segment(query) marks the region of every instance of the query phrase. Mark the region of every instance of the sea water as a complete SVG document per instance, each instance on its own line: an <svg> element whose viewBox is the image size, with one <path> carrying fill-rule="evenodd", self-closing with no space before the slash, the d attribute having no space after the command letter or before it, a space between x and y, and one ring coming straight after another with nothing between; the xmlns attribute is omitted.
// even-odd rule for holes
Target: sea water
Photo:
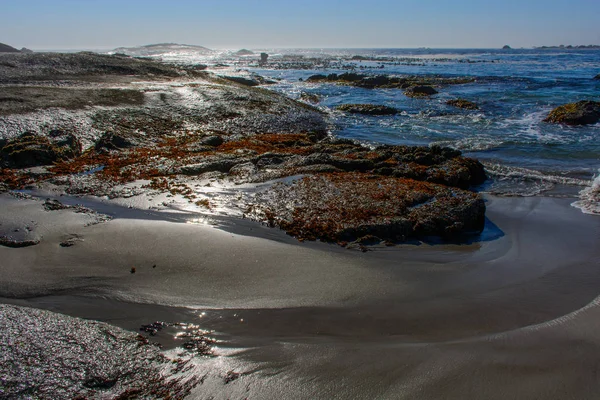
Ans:
<svg viewBox="0 0 600 400"><path fill-rule="evenodd" d="M597 176L600 166L600 124L573 127L542 122L555 106L581 100L600 100L600 80L592 79L600 73L600 49L277 49L257 49L254 56L238 57L226 51L205 55L173 53L163 55L164 60L178 62L204 62L211 66L227 64L231 69L217 69L217 73L227 74L233 69L246 69L277 80L276 84L266 87L297 99L303 91L321 97L318 107L330 114L332 134L370 144L427 145L438 144L455 148L483 163L491 179L478 190L501 195L532 195L581 196L581 201L574 203L588 213L600 213ZM366 89L327 83L308 83L305 79L314 74L344 73L351 71L367 74L408 75L433 75L445 77L473 77L475 82L441 87L438 94L429 98L408 98L400 89ZM397 107L401 112L394 116L357 116L335 111L335 107L347 103L370 103ZM447 100L460 97L475 102L480 110L462 110L446 105ZM269 63L261 67L257 62L259 52L269 53ZM368 60L351 60L358 55Z"/></svg>

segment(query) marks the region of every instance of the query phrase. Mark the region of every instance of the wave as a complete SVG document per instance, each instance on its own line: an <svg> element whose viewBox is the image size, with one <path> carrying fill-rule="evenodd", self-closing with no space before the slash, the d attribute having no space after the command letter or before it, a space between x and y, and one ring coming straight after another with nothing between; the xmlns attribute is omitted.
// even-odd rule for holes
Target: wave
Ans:
<svg viewBox="0 0 600 400"><path fill-rule="evenodd" d="M587 187L580 192L579 195L580 200L579 200L571 204L573 206L580 209L585 213L588 214L600 215L600 169L596 177L595 177L590 186Z"/></svg>
<svg viewBox="0 0 600 400"><path fill-rule="evenodd" d="M487 175L492 178L492 181L482 188L481 192L504 196L522 196L527 197L540 195L553 189L558 185L589 187L592 181L584 179L573 178L565 176L550 174L531 169L504 165L486 162L483 162Z"/></svg>

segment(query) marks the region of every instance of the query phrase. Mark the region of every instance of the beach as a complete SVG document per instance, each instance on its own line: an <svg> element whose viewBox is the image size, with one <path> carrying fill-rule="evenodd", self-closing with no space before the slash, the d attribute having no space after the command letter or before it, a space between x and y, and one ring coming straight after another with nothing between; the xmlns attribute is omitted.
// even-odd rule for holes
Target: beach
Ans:
<svg viewBox="0 0 600 400"><path fill-rule="evenodd" d="M1 262L0 297L0 349L3 371L0 395L12 398L85 398L310 399L382 398L594 399L598 390L598 310L600 220L597 215L597 123L580 128L542 123L548 104L523 99L512 78L500 82L515 92L512 106L491 104L505 94L500 89L478 103L458 102L471 108L449 112L446 100L459 94L477 95L499 84L496 76L364 75L365 67L404 68L405 59L365 56L336 60L336 74L317 74L321 61L292 56L275 58L271 67L236 57L250 72L189 59L174 64L120 54L42 54L7 55L0 67L0 86L5 95L0 105L0 258ZM420 55L418 62L446 63L464 59L459 55ZM595 85L575 76L586 96ZM364 63L361 73L347 72L349 62ZM359 102L384 99L394 107ZM546 91L547 81L524 82ZM516 104L524 108L505 115Z"/></svg>
<svg viewBox="0 0 600 400"><path fill-rule="evenodd" d="M550 398L594 398L596 389L595 368L598 263L600 224L569 205L563 198L489 198L488 203L488 225L481 241L470 244L408 244L395 248L380 248L364 253L321 243L300 243L280 232L252 223L238 224L232 229L147 218L117 207L112 221L87 227L59 212L43 223L43 243L24 249L0 248L4 263L3 301L109 323L133 331L152 321L196 323L222 342L214 353L243 376L225 386L220 377L228 371L212 369L207 385L195 388L191 398L230 398L248 386L248 398L276 398L285 392L288 398L392 397L397 398L465 398L475 392L489 398L530 398L541 393ZM15 207L31 207L27 215L49 217L40 200L17 200L3 195L3 222L15 214ZM61 237L78 234L83 241L70 248L58 247ZM175 345L167 332L155 336L169 348Z"/></svg>

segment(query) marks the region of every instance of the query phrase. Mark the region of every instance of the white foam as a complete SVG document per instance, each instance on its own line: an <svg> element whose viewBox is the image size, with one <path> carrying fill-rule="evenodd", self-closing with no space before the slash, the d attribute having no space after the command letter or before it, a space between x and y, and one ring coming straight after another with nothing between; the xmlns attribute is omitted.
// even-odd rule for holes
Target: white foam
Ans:
<svg viewBox="0 0 600 400"><path fill-rule="evenodd" d="M596 215L600 215L600 169L598 175L594 179L589 187L587 187L580 192L579 195L580 200L576 202L572 203L572 206L581 209L583 213Z"/></svg>

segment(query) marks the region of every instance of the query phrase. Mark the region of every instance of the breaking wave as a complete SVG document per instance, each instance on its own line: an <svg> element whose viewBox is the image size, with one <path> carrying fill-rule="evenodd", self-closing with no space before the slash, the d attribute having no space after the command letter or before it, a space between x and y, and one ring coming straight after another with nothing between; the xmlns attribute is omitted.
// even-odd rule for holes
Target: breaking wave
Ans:
<svg viewBox="0 0 600 400"><path fill-rule="evenodd" d="M572 205L582 210L583 213L589 214L600 215L600 169L598 174L592 182L591 185L582 190L579 194L580 200L576 201Z"/></svg>

